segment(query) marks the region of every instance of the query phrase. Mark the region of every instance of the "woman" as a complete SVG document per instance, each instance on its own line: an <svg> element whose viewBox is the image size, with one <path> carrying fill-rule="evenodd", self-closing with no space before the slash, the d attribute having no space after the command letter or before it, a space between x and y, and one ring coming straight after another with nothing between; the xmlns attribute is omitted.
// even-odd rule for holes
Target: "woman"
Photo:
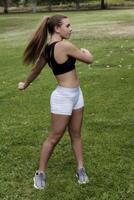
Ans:
<svg viewBox="0 0 134 200"><path fill-rule="evenodd" d="M77 164L77 171L76 175L79 184L87 183L89 180L84 167L82 151L81 128L82 124L84 104L82 92L80 88L75 68L75 61L78 60L88 64L92 63L93 59L92 55L88 50L84 49L79 49L70 42L66 40L70 38L72 31L69 19L68 17L61 15L54 15L56 16L48 17L44 18L40 25L37 29L28 45L25 50L24 55L24 63L27 64L34 63L35 65L25 82L20 82L18 86L19 89L22 90L26 89L30 84L40 73L44 66L48 63L54 74L58 83L57 87L52 93L50 102L51 104L51 131L48 137L44 142L41 149L39 167L35 174L34 179L34 187L37 189L43 189L45 186L45 175L48 161L56 145L64 134L66 128L68 128L71 140L72 147L73 149ZM50 35L50 40L48 44L46 44L47 40L47 31Z"/></svg>

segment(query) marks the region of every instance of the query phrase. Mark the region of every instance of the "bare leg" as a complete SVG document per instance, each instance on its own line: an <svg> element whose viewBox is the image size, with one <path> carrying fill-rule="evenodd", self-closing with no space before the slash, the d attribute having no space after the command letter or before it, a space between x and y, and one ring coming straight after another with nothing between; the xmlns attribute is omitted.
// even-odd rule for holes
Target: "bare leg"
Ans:
<svg viewBox="0 0 134 200"><path fill-rule="evenodd" d="M43 143L40 155L39 170L41 171L45 171L47 167L47 163L52 153L54 148L59 141L62 137L64 134L66 128L69 122L70 116L62 115L52 114L51 117L51 131L48 137L44 143Z"/></svg>
<svg viewBox="0 0 134 200"><path fill-rule="evenodd" d="M74 109L68 126L68 130L71 138L71 144L73 149L77 164L77 169L79 169L83 167L83 162L82 147L81 130L83 115L83 110L85 109L81 108L76 110L75 111Z"/></svg>

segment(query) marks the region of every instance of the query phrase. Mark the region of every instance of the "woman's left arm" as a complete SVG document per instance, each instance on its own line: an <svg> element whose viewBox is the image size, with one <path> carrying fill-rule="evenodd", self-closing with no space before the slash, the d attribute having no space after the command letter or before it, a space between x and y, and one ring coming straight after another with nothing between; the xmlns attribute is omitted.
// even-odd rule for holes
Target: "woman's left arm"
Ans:
<svg viewBox="0 0 134 200"><path fill-rule="evenodd" d="M36 62L35 66L34 67L31 71L31 72L28 76L26 80L24 82L20 82L18 85L18 89L23 90L27 88L30 84L40 73L46 64L47 62L46 58L44 56L40 56L40 57Z"/></svg>

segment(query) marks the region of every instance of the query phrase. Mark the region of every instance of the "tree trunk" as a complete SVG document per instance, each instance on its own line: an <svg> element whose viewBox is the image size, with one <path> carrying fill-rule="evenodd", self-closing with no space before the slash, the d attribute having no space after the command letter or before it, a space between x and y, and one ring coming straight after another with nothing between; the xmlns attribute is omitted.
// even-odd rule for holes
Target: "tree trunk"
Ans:
<svg viewBox="0 0 134 200"><path fill-rule="evenodd" d="M3 2L4 8L4 14L7 14L8 12L8 0L4 0Z"/></svg>
<svg viewBox="0 0 134 200"><path fill-rule="evenodd" d="M79 0L76 0L76 10L79 10L80 8L80 4Z"/></svg>
<svg viewBox="0 0 134 200"><path fill-rule="evenodd" d="M51 0L49 0L48 7L48 11L51 12L52 10L52 6L51 8L52 4Z"/></svg>
<svg viewBox="0 0 134 200"><path fill-rule="evenodd" d="M32 0L32 12L35 13L36 13L37 9L37 1L36 0Z"/></svg>
<svg viewBox="0 0 134 200"><path fill-rule="evenodd" d="M101 9L106 9L107 7L106 3L105 5L105 0L101 0Z"/></svg>

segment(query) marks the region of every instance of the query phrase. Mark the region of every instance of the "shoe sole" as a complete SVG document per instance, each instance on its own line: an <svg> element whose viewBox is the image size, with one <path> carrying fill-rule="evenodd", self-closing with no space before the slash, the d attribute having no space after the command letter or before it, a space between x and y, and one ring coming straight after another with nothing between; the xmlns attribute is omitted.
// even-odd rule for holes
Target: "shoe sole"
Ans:
<svg viewBox="0 0 134 200"><path fill-rule="evenodd" d="M33 178L34 184L35 185L33 185L35 189L41 190L45 188L46 187L37 187L35 183L35 178Z"/></svg>

